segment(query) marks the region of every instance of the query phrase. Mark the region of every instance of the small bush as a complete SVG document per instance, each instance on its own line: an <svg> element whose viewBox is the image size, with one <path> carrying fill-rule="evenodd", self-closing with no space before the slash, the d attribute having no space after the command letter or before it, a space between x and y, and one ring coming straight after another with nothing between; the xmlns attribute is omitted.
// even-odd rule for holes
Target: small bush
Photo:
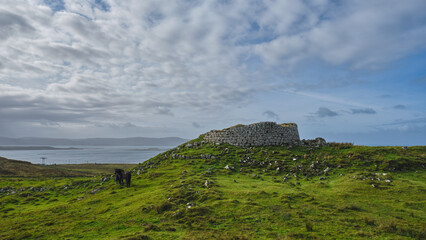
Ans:
<svg viewBox="0 0 426 240"><path fill-rule="evenodd" d="M382 221L381 221L378 227L378 231L379 230L383 232L391 233L395 233L397 230L397 224L392 220L384 220Z"/></svg>
<svg viewBox="0 0 426 240"><path fill-rule="evenodd" d="M5 208L7 209L3 209L2 212L5 213L9 213L7 212L12 211L15 209L13 208Z"/></svg>
<svg viewBox="0 0 426 240"><path fill-rule="evenodd" d="M135 236L127 238L125 239L127 240L147 240L151 239L151 238L145 235L137 235L139 236Z"/></svg>
<svg viewBox="0 0 426 240"><path fill-rule="evenodd" d="M352 205L348 205L340 206L336 209L341 212L345 212L350 210L355 211L361 211L363 210L359 207L355 205L354 205L350 204Z"/></svg>
<svg viewBox="0 0 426 240"><path fill-rule="evenodd" d="M399 235L400 235L413 238L416 239L426 239L426 229L421 229L418 231L414 229L398 228L397 233Z"/></svg>
<svg viewBox="0 0 426 240"><path fill-rule="evenodd" d="M334 142L330 142L329 141L328 146L335 148L341 149L345 149L354 147L354 144L352 143L342 143Z"/></svg>
<svg viewBox="0 0 426 240"><path fill-rule="evenodd" d="M375 220L371 218L367 217L366 218L365 216L364 221L366 225L375 226L376 224Z"/></svg>
<svg viewBox="0 0 426 240"><path fill-rule="evenodd" d="M372 234L370 232L362 231L358 231L356 234L356 236L361 237L365 239L367 238L371 238Z"/></svg>
<svg viewBox="0 0 426 240"><path fill-rule="evenodd" d="M148 224L145 228L144 230L145 232L150 231L159 231L161 230L160 227L157 226L153 224Z"/></svg>
<svg viewBox="0 0 426 240"><path fill-rule="evenodd" d="M310 222L305 222L305 226L307 231L310 232L314 231L313 230L313 224Z"/></svg>
<svg viewBox="0 0 426 240"><path fill-rule="evenodd" d="M171 203L167 202L164 202L160 205L155 207L156 212L159 214L163 213L164 212L172 209L173 205Z"/></svg>

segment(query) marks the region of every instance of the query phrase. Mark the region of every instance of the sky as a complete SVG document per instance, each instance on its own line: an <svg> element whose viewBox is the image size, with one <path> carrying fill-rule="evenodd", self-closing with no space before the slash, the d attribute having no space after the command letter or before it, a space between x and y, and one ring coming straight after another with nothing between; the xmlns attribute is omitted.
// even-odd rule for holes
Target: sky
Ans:
<svg viewBox="0 0 426 240"><path fill-rule="evenodd" d="M102 137L162 137L175 136L191 139L213 129L221 129L238 124L248 124L264 121L297 123L301 139L324 137L327 141L350 142L361 145L426 145L426 0L375 0L371 1L301 0L272 1L226 0L208 1L172 0L0 0L0 137L32 137L75 138Z"/></svg>

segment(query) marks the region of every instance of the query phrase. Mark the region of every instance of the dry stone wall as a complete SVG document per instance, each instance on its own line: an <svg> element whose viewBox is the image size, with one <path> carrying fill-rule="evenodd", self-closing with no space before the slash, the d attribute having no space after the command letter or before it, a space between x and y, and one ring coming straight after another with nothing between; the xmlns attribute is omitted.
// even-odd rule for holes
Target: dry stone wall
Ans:
<svg viewBox="0 0 426 240"><path fill-rule="evenodd" d="M251 146L283 145L295 142L296 141L300 141L297 125L294 123L277 124L274 122L261 122L248 125L239 125L221 130L212 130L204 135L204 140L208 142L227 143L236 146L246 147Z"/></svg>

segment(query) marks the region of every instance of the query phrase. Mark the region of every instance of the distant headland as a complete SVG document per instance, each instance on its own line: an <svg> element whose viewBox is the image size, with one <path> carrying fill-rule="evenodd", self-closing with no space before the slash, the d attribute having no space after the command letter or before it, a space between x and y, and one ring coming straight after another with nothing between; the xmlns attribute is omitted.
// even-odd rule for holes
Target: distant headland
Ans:
<svg viewBox="0 0 426 240"><path fill-rule="evenodd" d="M175 146L183 143L187 141L187 139L176 137L152 138L144 137L122 138L94 138L76 139L54 138L38 138L34 137L18 138L12 138L0 137L0 146L22 146L20 145L29 146Z"/></svg>

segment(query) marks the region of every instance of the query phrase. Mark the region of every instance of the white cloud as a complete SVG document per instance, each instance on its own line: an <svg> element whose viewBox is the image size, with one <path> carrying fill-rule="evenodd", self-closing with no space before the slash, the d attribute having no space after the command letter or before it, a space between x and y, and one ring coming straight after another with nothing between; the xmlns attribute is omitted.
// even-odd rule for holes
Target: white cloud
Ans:
<svg viewBox="0 0 426 240"><path fill-rule="evenodd" d="M328 108L324 107L320 107L317 111L316 113L315 111L315 115L321 118L326 117L332 117L340 115L337 112L333 111Z"/></svg>
<svg viewBox="0 0 426 240"><path fill-rule="evenodd" d="M276 120L277 121L279 120L279 116L274 112L269 110L265 111L264 111L262 115L267 117L267 118Z"/></svg>
<svg viewBox="0 0 426 240"><path fill-rule="evenodd" d="M36 122L48 127L65 127L69 124L83 124L132 122L139 126L142 122L153 125L165 123L167 118L178 118L184 115L212 113L208 116L220 115L228 109L245 106L251 103L255 94L259 92L267 92L277 87L302 89L307 86L322 86L317 79L302 82L284 77L292 71L285 71L306 61L319 59L327 64L367 69L407 55L418 49L424 49L425 30L424 1L405 1L347 2L338 4L333 1L200 1L105 1L105 5L92 1L65 0L63 6L51 1L50 7L40 0L17 1L3 0L0 9L0 93L2 118L15 119L19 122ZM278 80L269 78L271 72L277 73Z"/></svg>
<svg viewBox="0 0 426 240"><path fill-rule="evenodd" d="M364 108L362 109L351 109L351 113L354 114L376 114L377 112L372 108Z"/></svg>
<svg viewBox="0 0 426 240"><path fill-rule="evenodd" d="M259 44L255 51L268 62L275 64L280 64L284 62L293 63L306 59L318 57L332 64L349 64L353 67L360 68L368 68L388 62L413 52L419 48L426 49L422 39L426 37L426 29L424 25L425 17L421 9L425 9L426 5L425 1L384 1L364 2L355 1L337 5L329 4L327 8L314 11L304 10L298 16L296 12L289 12L301 18L304 24L300 24L298 21L290 22L286 29L305 27L297 31L285 33L276 37L273 41Z"/></svg>

